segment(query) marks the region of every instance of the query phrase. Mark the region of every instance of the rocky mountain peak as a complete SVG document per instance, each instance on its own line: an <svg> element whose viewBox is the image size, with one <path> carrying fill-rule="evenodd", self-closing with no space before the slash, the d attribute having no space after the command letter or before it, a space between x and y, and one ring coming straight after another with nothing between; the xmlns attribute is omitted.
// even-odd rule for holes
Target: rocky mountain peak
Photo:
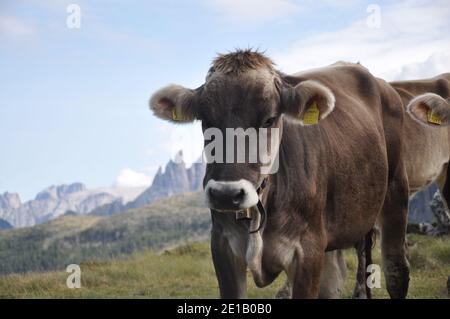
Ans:
<svg viewBox="0 0 450 319"><path fill-rule="evenodd" d="M71 183L73 184L66 185L64 184L57 187L57 193L59 198L66 196L73 193L84 191L87 189L85 185L81 183Z"/></svg>
<svg viewBox="0 0 450 319"><path fill-rule="evenodd" d="M183 156L183 151L181 150L179 150L175 156L174 161L176 163L184 163Z"/></svg>
<svg viewBox="0 0 450 319"><path fill-rule="evenodd" d="M15 227L20 227L31 226L45 222L54 219L59 216L63 215L68 211L73 211L80 215L84 215L101 206L109 204L116 200L121 202L126 198L128 198L127 202L134 199L142 190L137 190L110 188L88 189L81 183L73 183L54 186L51 186L38 193L35 199L21 203L18 195L7 193L0 195L0 217Z"/></svg>
<svg viewBox="0 0 450 319"><path fill-rule="evenodd" d="M201 190L203 178L205 171L205 167L204 163L194 163L191 167L187 168L183 159L183 155L182 151L179 151L173 160L169 160L165 167L164 172L160 166L155 176L152 185L136 198L134 202L129 203L124 209L141 207L158 199L165 198L177 194Z"/></svg>
<svg viewBox="0 0 450 319"><path fill-rule="evenodd" d="M86 186L84 184L80 183L73 183L68 185L64 184L56 186L53 185L49 187L37 194L35 200L40 200L59 199L63 198L73 193L84 191L86 190Z"/></svg>
<svg viewBox="0 0 450 319"><path fill-rule="evenodd" d="M124 201L125 192L120 195L110 191L94 190L89 190L81 183L76 183L50 186L36 195L35 200L28 201L22 204L17 194L6 193L0 196L0 216L15 227L29 226L45 222L64 214L68 211L72 211L81 215L90 213L94 214L110 215L122 212L132 208L137 208L152 202L156 200L187 192L197 191L201 189L205 168L204 162L194 163L188 169L183 159L183 154L180 150L173 160L169 160L163 169L159 167L151 186L137 196L135 194L130 200ZM8 208L2 210L2 205Z"/></svg>
<svg viewBox="0 0 450 319"><path fill-rule="evenodd" d="M0 194L0 210L7 209L13 209L17 208L22 204L20 198L20 197L17 193L13 193L5 192L4 194Z"/></svg>

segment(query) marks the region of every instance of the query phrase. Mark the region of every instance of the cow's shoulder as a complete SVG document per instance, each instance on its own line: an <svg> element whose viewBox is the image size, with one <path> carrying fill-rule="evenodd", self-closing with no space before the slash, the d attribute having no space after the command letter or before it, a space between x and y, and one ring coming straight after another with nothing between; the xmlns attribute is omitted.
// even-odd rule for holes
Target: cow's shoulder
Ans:
<svg viewBox="0 0 450 319"><path fill-rule="evenodd" d="M446 98L450 96L450 73L444 73L437 76L430 78L413 80L405 81L395 81L390 83L395 90L397 90L402 97L406 97L410 96L413 97L426 92L434 93Z"/></svg>
<svg viewBox="0 0 450 319"><path fill-rule="evenodd" d="M362 65L359 61L355 63L355 62L342 61L338 61L330 65L330 67L340 67L345 66L356 67L363 68L367 70L368 70L367 68Z"/></svg>
<svg viewBox="0 0 450 319"><path fill-rule="evenodd" d="M361 72L367 75L371 75L368 69L358 62L356 63L344 61L338 61L334 63L327 66L305 70L290 75L290 77L299 79L300 80L309 79L312 77L324 76L329 75L333 75L335 76L340 74L349 73L359 73Z"/></svg>
<svg viewBox="0 0 450 319"><path fill-rule="evenodd" d="M450 73L443 73L435 77L438 80L444 80L448 82L450 82Z"/></svg>
<svg viewBox="0 0 450 319"><path fill-rule="evenodd" d="M324 67L304 71L293 74L287 77L289 84L296 84L308 80L316 80L328 86L336 95L345 96L359 97L363 99L375 99L377 92L376 80L367 68L358 63L340 61Z"/></svg>

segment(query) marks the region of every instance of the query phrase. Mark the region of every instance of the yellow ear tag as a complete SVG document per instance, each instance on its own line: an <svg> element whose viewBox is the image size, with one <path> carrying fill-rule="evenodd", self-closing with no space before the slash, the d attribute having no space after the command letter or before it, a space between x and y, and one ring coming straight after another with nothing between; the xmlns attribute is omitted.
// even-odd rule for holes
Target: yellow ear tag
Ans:
<svg viewBox="0 0 450 319"><path fill-rule="evenodd" d="M427 114L427 118L428 122L433 124L440 125L442 124L442 120L440 116L432 111L433 110L428 110Z"/></svg>
<svg viewBox="0 0 450 319"><path fill-rule="evenodd" d="M178 116L176 111L176 107L173 107L172 112L172 118L174 121L178 121L181 120L181 117Z"/></svg>
<svg viewBox="0 0 450 319"><path fill-rule="evenodd" d="M320 112L318 108L317 103L314 101L309 108L305 113L303 119L303 123L307 125L313 125L318 123L319 119Z"/></svg>

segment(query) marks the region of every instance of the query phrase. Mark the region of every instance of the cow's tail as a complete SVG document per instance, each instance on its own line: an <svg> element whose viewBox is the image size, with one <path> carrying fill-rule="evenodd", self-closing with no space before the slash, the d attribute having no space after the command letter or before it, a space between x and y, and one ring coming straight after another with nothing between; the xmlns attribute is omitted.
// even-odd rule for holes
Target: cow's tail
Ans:
<svg viewBox="0 0 450 319"><path fill-rule="evenodd" d="M372 229L366 234L365 239L365 243L364 247L365 251L366 267L372 264L373 264L372 255L372 248L374 247L376 240L376 233L375 229ZM367 280L370 274L367 271L365 276L366 280L365 284L366 294L367 299L371 299L372 297L371 290L367 284Z"/></svg>

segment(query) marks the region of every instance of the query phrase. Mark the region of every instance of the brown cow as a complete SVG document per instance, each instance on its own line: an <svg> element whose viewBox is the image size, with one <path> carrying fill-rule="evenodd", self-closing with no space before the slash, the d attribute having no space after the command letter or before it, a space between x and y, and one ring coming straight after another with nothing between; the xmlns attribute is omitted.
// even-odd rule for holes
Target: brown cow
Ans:
<svg viewBox="0 0 450 319"><path fill-rule="evenodd" d="M430 79L396 82L390 83L401 97L404 105L411 117L405 117L404 135L405 141L405 159L411 195L423 189L436 180L438 184L444 199L450 202L450 178L447 184L447 169L450 158L450 143L449 112L448 101L450 94L450 72ZM430 115L435 114L435 120L440 119L439 125L426 116Z"/></svg>
<svg viewBox="0 0 450 319"><path fill-rule="evenodd" d="M208 162L204 181L205 191L212 217L211 249L221 295L224 299L246 297L246 269L251 269L256 286L263 287L270 284L282 271L286 272L291 285L293 298L316 298L319 294L319 285L325 252L350 247L372 229L377 218L381 215L382 246L386 281L390 297L405 298L408 289L409 267L405 255L405 240L408 188L405 166L403 161L401 132L403 117L400 98L387 83L378 81L365 69L356 65L335 65L305 73L288 76L275 70L272 61L260 53L248 50L240 50L216 58L203 86L194 90L174 85L161 89L151 97L150 106L156 116L174 122L189 122L200 119L205 135L212 127L225 135L227 128L257 129L264 128L280 129L279 140L271 146L269 154L272 161L278 154L280 166L276 173L267 175L261 173L262 161L252 163ZM234 213L251 208L251 222L238 220ZM257 211L267 212L267 219L258 230L260 216ZM205 148L212 143L207 135ZM228 149L222 155L228 159Z"/></svg>
<svg viewBox="0 0 450 319"><path fill-rule="evenodd" d="M450 158L450 72L428 79L394 82L390 83L402 99L404 110L412 116L406 116L404 122L404 152L406 168L409 182L409 192L411 197L434 182L437 183L447 208L450 201L450 178L448 169ZM365 265L370 263L365 261L364 252L371 247L367 247L358 250L358 261L357 281L354 291L354 298L366 298ZM327 268L333 270L323 275L323 280L330 283L333 278L339 278L344 270L340 269L334 273L335 265L344 265L343 254L336 254L326 258ZM329 289L324 282L321 287L325 287L322 296L339 298L342 286L332 285L334 294L328 294Z"/></svg>

